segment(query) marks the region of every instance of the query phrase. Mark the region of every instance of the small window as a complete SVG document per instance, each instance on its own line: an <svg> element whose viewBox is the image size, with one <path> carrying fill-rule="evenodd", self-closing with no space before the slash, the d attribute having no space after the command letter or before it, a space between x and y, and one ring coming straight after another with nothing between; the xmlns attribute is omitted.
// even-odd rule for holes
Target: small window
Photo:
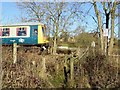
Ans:
<svg viewBox="0 0 120 90"><path fill-rule="evenodd" d="M9 28L3 28L2 32L2 36L9 36L10 32L9 33Z"/></svg>
<svg viewBox="0 0 120 90"><path fill-rule="evenodd" d="M38 33L38 29L34 29L34 35L37 35Z"/></svg>
<svg viewBox="0 0 120 90"><path fill-rule="evenodd" d="M17 28L17 36L26 36L27 35L26 28Z"/></svg>
<svg viewBox="0 0 120 90"><path fill-rule="evenodd" d="M44 34L44 27L42 27L42 31Z"/></svg>
<svg viewBox="0 0 120 90"><path fill-rule="evenodd" d="M0 28L0 36L2 36L2 28Z"/></svg>

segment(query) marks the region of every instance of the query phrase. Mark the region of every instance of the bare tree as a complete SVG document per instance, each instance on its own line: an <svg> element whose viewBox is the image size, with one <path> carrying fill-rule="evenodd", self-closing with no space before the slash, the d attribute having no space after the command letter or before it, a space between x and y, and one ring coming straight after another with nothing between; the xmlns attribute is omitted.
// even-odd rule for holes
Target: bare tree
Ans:
<svg viewBox="0 0 120 90"><path fill-rule="evenodd" d="M101 18L101 14L103 13L99 13L99 9L97 7L97 2L94 0L93 1L93 3L92 3L94 7L95 13L97 18L99 30L100 30L100 35L101 47L102 53L104 49L108 55L109 54L110 55L111 54L113 50L114 38L114 32L115 22L114 24L116 12L116 8L119 3L120 2L115 1L111 2L113 1L109 2L101 2L101 3L103 6L104 16L105 14L106 20L106 24L105 22L106 26L106 29L108 29L110 30L108 31L112 31L110 33L111 36L110 37L109 47L108 44L108 36L105 36L104 38L103 33L103 29L102 24L101 24L103 20ZM109 20L111 20L111 30L109 29L109 25Z"/></svg>
<svg viewBox="0 0 120 90"><path fill-rule="evenodd" d="M115 21L114 23L115 19L115 13L117 5L117 2L115 0L112 5L112 7L110 11L111 15L111 34L109 46L108 51L108 55L112 55L111 54L113 50L114 38L114 33Z"/></svg>
<svg viewBox="0 0 120 90"><path fill-rule="evenodd" d="M101 50L103 53L104 47L103 39L103 35L102 22L101 17L98 10L97 5L95 0L94 0L94 4L93 2L94 8L98 22L98 26L100 31L100 36L101 46Z"/></svg>
<svg viewBox="0 0 120 90"><path fill-rule="evenodd" d="M52 3L48 2L24 2L22 3L18 3L18 6L27 12L27 15L29 15L29 20L27 21L36 21L45 23L49 29L49 33L51 33L54 38L53 43L53 54L57 53L56 52L57 47L57 43L58 35L63 31L68 29L74 22L75 21L81 19L79 18L81 14L80 15L81 11L80 13L80 7L81 3L75 2L76 3L62 2L50 2Z"/></svg>

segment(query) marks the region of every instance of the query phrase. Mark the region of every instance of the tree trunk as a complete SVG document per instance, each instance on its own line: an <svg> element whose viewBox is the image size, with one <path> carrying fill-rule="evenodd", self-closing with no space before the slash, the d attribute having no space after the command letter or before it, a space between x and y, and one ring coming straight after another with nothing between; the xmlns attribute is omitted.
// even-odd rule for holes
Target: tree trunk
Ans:
<svg viewBox="0 0 120 90"><path fill-rule="evenodd" d="M114 30L115 22L114 24L115 16L116 4L116 2L113 3L113 8L111 10L111 34L110 41L108 49L108 55L111 55L113 50L114 38Z"/></svg>
<svg viewBox="0 0 120 90"><path fill-rule="evenodd" d="M114 20L115 16L113 12L111 15L111 34L109 46L108 51L108 55L111 55L113 50L114 38Z"/></svg>
<svg viewBox="0 0 120 90"><path fill-rule="evenodd" d="M100 40L101 44L100 47L101 45L101 50L103 53L104 48L103 35L102 25L101 22L101 18L97 8L96 2L94 0L94 5L93 3L94 7L96 16L98 20L98 25L100 32Z"/></svg>
<svg viewBox="0 0 120 90"><path fill-rule="evenodd" d="M99 15L98 18L98 24L100 31L100 36L101 46L101 50L103 53L104 47L103 36L103 32L101 23L101 19Z"/></svg>
<svg viewBox="0 0 120 90"><path fill-rule="evenodd" d="M57 45L58 33L58 25L59 24L55 23L56 29L54 30L56 30L54 34L54 40L53 51L54 56L55 55L57 51Z"/></svg>
<svg viewBox="0 0 120 90"><path fill-rule="evenodd" d="M53 54L55 55L57 50L57 39L56 34L54 38L53 50Z"/></svg>

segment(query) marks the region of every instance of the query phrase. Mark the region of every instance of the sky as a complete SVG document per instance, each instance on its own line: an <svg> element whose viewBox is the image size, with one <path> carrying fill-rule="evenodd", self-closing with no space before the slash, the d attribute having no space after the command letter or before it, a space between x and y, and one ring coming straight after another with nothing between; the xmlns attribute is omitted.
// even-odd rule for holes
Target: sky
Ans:
<svg viewBox="0 0 120 90"><path fill-rule="evenodd" d="M20 21L20 19L22 12L18 7L16 3L17 2L0 2L1 9L0 7L1 10L0 11L1 15L0 13L0 20L3 22L0 22L2 24L15 23L19 23ZM72 28L70 29L74 30L77 26L77 25L81 24L80 25L85 27L88 32L94 29L96 29L96 25L95 22L92 17L90 17L87 13L85 16L84 22L76 22L76 24L72 26ZM83 6L84 7L80 9L89 10L87 9L91 7L89 4L88 4L87 4ZM95 16L95 15L94 11L93 6L90 11L89 13L93 16ZM119 29L117 27L114 29ZM88 23L87 25L86 27L86 23ZM98 7L100 7L99 4Z"/></svg>
<svg viewBox="0 0 120 90"><path fill-rule="evenodd" d="M10 23L14 23L18 22L18 18L20 17L21 12L17 7L16 3L14 2L1 2L2 4L2 13L1 11L2 22L3 24Z"/></svg>
<svg viewBox="0 0 120 90"><path fill-rule="evenodd" d="M16 2L0 2L2 5L1 19L3 21L0 23L4 24L13 23L20 22L19 18L21 17L22 12L17 6ZM91 28L92 29L93 24L94 26L94 21L93 23L92 18L86 18L88 19L83 19L86 21L83 23L84 22L80 22L76 23L79 24L77 25L82 24L82 26L85 26L86 23L84 23L87 22L91 25L89 25L89 30ZM84 6L85 8L83 9L87 9L86 6ZM76 27L78 26L74 26L72 27Z"/></svg>

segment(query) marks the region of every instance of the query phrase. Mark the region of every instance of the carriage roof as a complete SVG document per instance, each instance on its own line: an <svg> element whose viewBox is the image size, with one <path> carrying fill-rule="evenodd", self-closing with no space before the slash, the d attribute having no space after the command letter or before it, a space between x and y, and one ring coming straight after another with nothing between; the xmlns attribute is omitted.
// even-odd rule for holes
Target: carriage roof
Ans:
<svg viewBox="0 0 120 90"><path fill-rule="evenodd" d="M1 26L23 26L36 25L45 25L43 23L37 22L24 22L26 23L21 23L9 24L0 25Z"/></svg>

